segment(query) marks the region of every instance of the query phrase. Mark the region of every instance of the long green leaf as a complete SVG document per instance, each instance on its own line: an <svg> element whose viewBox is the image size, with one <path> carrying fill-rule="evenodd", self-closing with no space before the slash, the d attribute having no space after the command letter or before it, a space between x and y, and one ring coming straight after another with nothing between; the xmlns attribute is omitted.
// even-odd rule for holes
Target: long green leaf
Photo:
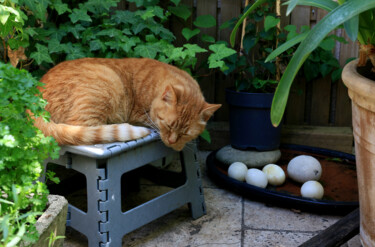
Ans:
<svg viewBox="0 0 375 247"><path fill-rule="evenodd" d="M236 34L238 29L248 15L252 12L259 6L267 1L268 0L257 0L243 15L240 19L236 24L230 36L230 43L232 47L234 47Z"/></svg>
<svg viewBox="0 0 375 247"><path fill-rule="evenodd" d="M331 11L340 5L338 3L331 0L292 0L294 1L289 1L284 3L283 5L288 4L287 12L286 15L289 15L296 5L300 5L317 7L328 11ZM289 6L292 6L290 9Z"/></svg>
<svg viewBox="0 0 375 247"><path fill-rule="evenodd" d="M347 34L352 41L354 41L356 40L358 36L359 20L359 15L357 15L352 18L344 23L344 27Z"/></svg>
<svg viewBox="0 0 375 247"><path fill-rule="evenodd" d="M309 32L305 32L300 34L299 34L281 45L271 53L269 55L266 59L265 62L269 62L274 59L282 53L295 45L303 41L306 37L308 33Z"/></svg>
<svg viewBox="0 0 375 247"><path fill-rule="evenodd" d="M308 34L305 40L301 43L288 65L279 83L274 96L271 111L271 121L274 126L278 126L280 123L285 110L291 85L298 71L311 52L317 47L327 34L346 21L363 12L370 9L375 8L375 0L362 0L360 1L352 0L344 3L333 10L320 21L316 25Z"/></svg>

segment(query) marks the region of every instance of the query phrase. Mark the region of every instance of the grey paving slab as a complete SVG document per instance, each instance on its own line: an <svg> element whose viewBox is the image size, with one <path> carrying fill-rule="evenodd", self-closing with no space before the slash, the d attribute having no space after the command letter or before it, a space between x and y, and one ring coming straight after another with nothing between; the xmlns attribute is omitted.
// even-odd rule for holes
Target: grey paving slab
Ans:
<svg viewBox="0 0 375 247"><path fill-rule="evenodd" d="M232 194L222 190L206 188L204 191L205 195L207 210L207 215L195 220L193 220L185 207L175 211L125 236L123 240L125 246L202 246L240 246L241 240L241 216L242 206L241 197Z"/></svg>
<svg viewBox="0 0 375 247"><path fill-rule="evenodd" d="M300 231L308 231L313 232L323 230L333 224L342 217L338 216L320 215L303 212L299 213L289 209L276 207L270 207L265 205L264 203L252 201L246 199L244 205L244 225L248 228L252 229L267 230L277 230Z"/></svg>
<svg viewBox="0 0 375 247"><path fill-rule="evenodd" d="M244 236L243 247L296 247L311 238L315 235L315 233L303 232L297 232L275 231L251 230L246 230Z"/></svg>

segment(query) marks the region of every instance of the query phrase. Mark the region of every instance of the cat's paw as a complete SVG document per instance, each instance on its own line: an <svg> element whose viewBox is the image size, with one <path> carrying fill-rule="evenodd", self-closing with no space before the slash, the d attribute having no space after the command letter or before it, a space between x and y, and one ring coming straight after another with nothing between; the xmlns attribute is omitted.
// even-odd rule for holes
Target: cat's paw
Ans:
<svg viewBox="0 0 375 247"><path fill-rule="evenodd" d="M134 132L133 130L134 138L134 139L138 139L146 136L150 134L151 134L151 130L147 128L144 127L134 126Z"/></svg>

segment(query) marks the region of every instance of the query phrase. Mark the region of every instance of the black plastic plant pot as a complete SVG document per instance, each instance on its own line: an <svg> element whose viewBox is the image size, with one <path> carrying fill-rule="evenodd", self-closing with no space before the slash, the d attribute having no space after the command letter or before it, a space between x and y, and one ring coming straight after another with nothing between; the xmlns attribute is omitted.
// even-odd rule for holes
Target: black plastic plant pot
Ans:
<svg viewBox="0 0 375 247"><path fill-rule="evenodd" d="M271 123L270 116L270 110L274 93L255 93L237 92L232 89L226 89L226 100L229 106L230 116L230 134L231 146L234 148L243 150L255 148L260 151L274 150L278 148L280 144L281 126L280 124L276 129Z"/></svg>

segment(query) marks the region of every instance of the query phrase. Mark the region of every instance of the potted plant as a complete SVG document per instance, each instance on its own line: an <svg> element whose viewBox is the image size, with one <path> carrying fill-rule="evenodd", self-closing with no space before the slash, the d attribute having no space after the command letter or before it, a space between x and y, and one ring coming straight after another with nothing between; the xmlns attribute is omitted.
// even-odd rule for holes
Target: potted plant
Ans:
<svg viewBox="0 0 375 247"><path fill-rule="evenodd" d="M302 34L296 32L297 27L293 25L288 25L282 28L280 26L280 1L267 0L254 11L248 13L249 22L243 24L241 44L237 53L225 59L228 69L223 72L227 75L232 74L235 80L235 88L226 89L226 98L230 108L230 134L232 147L239 149L255 148L261 151L277 149L280 143L280 125L276 127L272 126L270 119L270 110L275 90L282 75L296 47L290 47L276 57L266 60L270 53L278 47L282 47L284 42L289 42ZM303 67L302 76L308 83L319 77L324 77L332 72L333 81L338 79L339 62L334 57L331 51L335 44L335 40L341 40L333 35L326 38L308 58L308 63ZM310 30L308 26L303 26L301 31L304 35ZM253 4L248 8L253 9Z"/></svg>
<svg viewBox="0 0 375 247"><path fill-rule="evenodd" d="M354 133L360 209L360 235L363 246L375 246L375 199L373 192L375 189L375 148L374 144L375 136L375 128L374 124L375 116L375 83L374 79L375 63L374 59L375 41L375 1L371 0L363 0L359 1L347 0L340 0L336 1L326 0L317 1L297 0L290 0L288 6L288 14L298 4L323 8L330 12L320 21L319 21L311 31L297 38L278 51L274 50L273 57L289 46L300 43L285 71L276 90L271 112L271 119L273 124L277 126L281 121L285 108L291 84L295 76L307 57L332 30L343 26L351 39L357 39L360 44L359 59L351 62L345 66L341 77L348 88L348 92L352 102L353 131ZM256 5L261 4L265 0L257 0Z"/></svg>
<svg viewBox="0 0 375 247"><path fill-rule="evenodd" d="M232 147L237 149L244 150L253 148L259 151L263 151L274 150L278 148L280 143L280 127L274 128L270 123L269 114L274 91L278 82L280 75L280 68L286 65L284 58L288 56L279 57L278 63L274 62L264 62L265 59L274 48L285 38L281 36L278 28L279 20L276 16L275 9L275 0L269 0L255 12L250 14L248 22L244 21L241 36L241 45L237 49L237 53L225 59L226 65L229 69L222 71L226 75L231 75L235 82L235 88L226 88L226 100L229 106L230 118L229 117L230 129L230 142Z"/></svg>

